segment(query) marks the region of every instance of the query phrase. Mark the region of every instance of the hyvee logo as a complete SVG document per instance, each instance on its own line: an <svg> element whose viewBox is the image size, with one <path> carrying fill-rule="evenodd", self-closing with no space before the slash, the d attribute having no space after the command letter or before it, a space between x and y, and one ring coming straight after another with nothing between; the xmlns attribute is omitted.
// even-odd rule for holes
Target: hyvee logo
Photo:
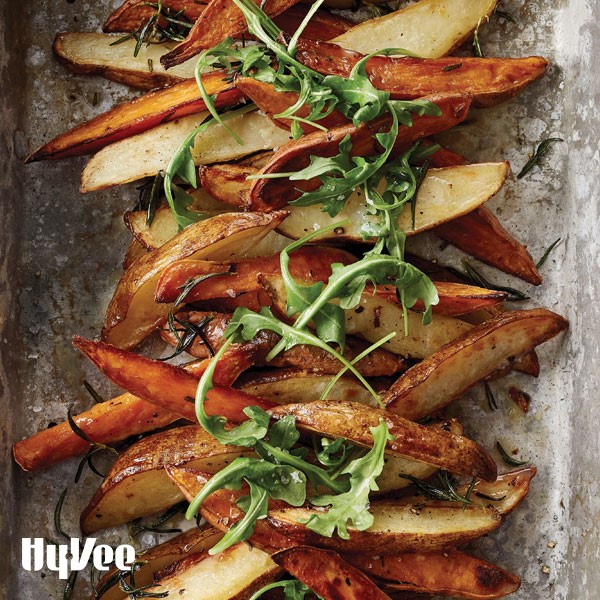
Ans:
<svg viewBox="0 0 600 600"><path fill-rule="evenodd" d="M103 544L96 546L96 538L87 538L82 549L79 538L72 538L69 544L58 545L46 544L44 538L22 538L22 567L28 571L39 571L45 568L58 572L60 579L67 579L71 572L84 570L91 560L95 568L100 571L107 571L113 563L120 570L127 570L135 560L135 549L130 545L120 545L114 549L110 546Z"/></svg>

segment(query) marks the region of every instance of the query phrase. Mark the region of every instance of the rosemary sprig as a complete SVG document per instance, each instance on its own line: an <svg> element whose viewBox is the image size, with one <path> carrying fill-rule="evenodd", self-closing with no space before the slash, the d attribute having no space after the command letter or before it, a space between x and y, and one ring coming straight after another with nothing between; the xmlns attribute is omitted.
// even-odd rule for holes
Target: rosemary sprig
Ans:
<svg viewBox="0 0 600 600"><path fill-rule="evenodd" d="M453 268L449 268L450 271L455 273L461 277L465 278L477 286L492 290L503 291L509 294L507 301L523 301L531 298L523 292L511 287L498 285L490 281L471 265L467 260L463 260L462 263L464 268L464 272Z"/></svg>
<svg viewBox="0 0 600 600"><path fill-rule="evenodd" d="M62 527L61 521L62 509L68 490L66 487L60 495L54 510L54 525L56 533L57 533L68 540L72 537L65 533Z"/></svg>
<svg viewBox="0 0 600 600"><path fill-rule="evenodd" d="M170 333L174 335L177 340L177 344L173 353L166 357L160 358L157 360L165 361L173 358L188 350L196 338L200 338L206 346L211 356L214 356L214 351L204 333L204 328L210 322L211 317L207 316L203 317L201 321L197 323L182 320L177 317L170 311L167 318L167 324Z"/></svg>
<svg viewBox="0 0 600 600"><path fill-rule="evenodd" d="M521 461L514 458L509 454L507 452L503 447L499 441L496 442L496 447L501 457L505 463L511 466L521 466L527 463L529 461Z"/></svg>
<svg viewBox="0 0 600 600"><path fill-rule="evenodd" d="M69 576L65 585L63 593L63 600L71 600L73 596L75 585L78 575L78 571L72 571Z"/></svg>
<svg viewBox="0 0 600 600"><path fill-rule="evenodd" d="M545 263L552 252L560 242L562 238L559 237L547 248L542 256L536 265L536 269L540 269Z"/></svg>
<svg viewBox="0 0 600 600"><path fill-rule="evenodd" d="M476 57L482 58L485 56L483 52L480 44L479 35L479 30L481 25L484 20L487 21L489 17L481 17L478 22L473 35L473 52Z"/></svg>
<svg viewBox="0 0 600 600"><path fill-rule="evenodd" d="M565 141L561 138L557 137L552 137L544 140L539 143L533 154L518 174L516 179L521 179L531 171L536 166L540 166L541 159L547 154L552 144Z"/></svg>
<svg viewBox="0 0 600 600"><path fill-rule="evenodd" d="M493 14L503 19L512 23L512 24L516 24L517 23L515 18L509 13L505 11L500 10L496 8Z"/></svg>
<svg viewBox="0 0 600 600"><path fill-rule="evenodd" d="M487 382L484 382L485 393L489 408L493 411L498 410L498 405L494 394L490 386Z"/></svg>
<svg viewBox="0 0 600 600"><path fill-rule="evenodd" d="M73 432L79 437L88 443L94 448L101 450L106 450L118 456L118 451L114 448L98 442L93 441L76 423L72 415L73 404L69 406L67 413L67 420Z"/></svg>
<svg viewBox="0 0 600 600"><path fill-rule="evenodd" d="M83 384L86 390L97 404L102 403L105 401L95 389L87 380L83 380Z"/></svg>
<svg viewBox="0 0 600 600"><path fill-rule="evenodd" d="M403 478L409 480L422 495L429 499L461 503L461 504L466 505L472 504L470 497L474 487L475 482L472 482L465 496L460 495L457 491L448 472L443 470L438 472L439 487L433 484L410 475L405 474L399 475Z"/></svg>
<svg viewBox="0 0 600 600"><path fill-rule="evenodd" d="M176 528L164 528L161 526L178 514L184 511L187 505L187 502L181 502L171 507L159 516L148 523L143 523L141 519L137 519L127 524L129 536L132 538L142 532L161 533L180 533L182 529Z"/></svg>

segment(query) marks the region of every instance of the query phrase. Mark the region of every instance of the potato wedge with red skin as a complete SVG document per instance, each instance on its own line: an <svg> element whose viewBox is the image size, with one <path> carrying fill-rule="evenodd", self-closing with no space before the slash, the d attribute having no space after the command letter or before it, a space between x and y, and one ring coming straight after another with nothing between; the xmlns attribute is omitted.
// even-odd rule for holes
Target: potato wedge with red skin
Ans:
<svg viewBox="0 0 600 600"><path fill-rule="evenodd" d="M483 206L453 222L438 225L434 231L437 236L448 242L481 261L535 285L542 284L542 278L531 256L524 245L519 242L505 230L495 215L487 208Z"/></svg>
<svg viewBox="0 0 600 600"><path fill-rule="evenodd" d="M280 419L287 415L293 416L300 431L314 433L332 438L342 438L362 447L371 447L373 442L370 428L378 426L381 420L385 421L394 440L387 442L386 454L419 461L459 474L482 478L486 481L495 481L497 476L497 468L493 459L483 448L468 438L441 429L426 427L398 416L385 410L351 402L315 401L316 402L283 405L272 408L269 412L274 419Z"/></svg>
<svg viewBox="0 0 600 600"><path fill-rule="evenodd" d="M227 274L220 277L213 277L198 284L185 296L185 303L192 303L204 300L241 294L248 292L258 292L261 288L257 278L261 274L275 275L281 273L281 261L279 253L268 257L257 257L226 263L187 259L172 264L164 270L157 284L155 296L156 302L172 303L176 300L188 281L202 275L222 272ZM312 282L327 281L331 274L331 265L335 263L348 264L355 262L356 258L348 252L330 247L305 246L291 253L289 266L292 277L304 279Z"/></svg>
<svg viewBox="0 0 600 600"><path fill-rule="evenodd" d="M154 583L153 574L186 557L191 554L207 550L214 546L222 537L222 532L206 524L200 528L195 527L170 539L165 542L149 548L137 556L138 560L143 562L135 572L135 583L138 588ZM119 571L115 566L106 573L94 587L95 594L89 600L95 600L100 597L104 600L126 600L130 598L129 594L119 589L119 582L110 581ZM124 579L128 584L130 581L129 576L125 574Z"/></svg>
<svg viewBox="0 0 600 600"><path fill-rule="evenodd" d="M193 554L155 575L156 585L144 590L148 594L168 593L168 597L183 600L247 600L252 594L281 576L282 571L272 560L269 554L242 542L233 546L216 556L211 556L206 552Z"/></svg>
<svg viewBox="0 0 600 600"><path fill-rule="evenodd" d="M116 385L146 401L166 409L192 422L196 421L194 404L185 399L195 397L199 376L195 376L178 367L128 352L102 342L95 342L76 337L73 342L74 346L81 351ZM207 394L204 406L208 415L221 415L234 422L242 422L248 418L242 410L249 406L259 406L264 409L269 408L273 404L231 388L215 386Z"/></svg>
<svg viewBox="0 0 600 600"><path fill-rule="evenodd" d="M342 125L325 132L318 131L288 142L275 152L272 159L258 174L265 175L298 171L310 164L310 156L332 157L339 152L339 144L348 135L352 143L352 156L367 156L375 154L377 150L376 134L390 130L391 117L388 113L372 121L356 127L351 124ZM425 99L435 102L442 112L440 116L414 115L412 127L400 127L394 148L396 153L406 150L414 141L445 130L455 126L466 118L470 105L470 99L463 96L432 96ZM319 186L319 179L302 182L290 181L286 179L263 179L254 179L248 194L247 207L251 210L268 211L283 207L300 195L299 188L303 190L314 189Z"/></svg>
<svg viewBox="0 0 600 600"><path fill-rule="evenodd" d="M538 56L523 58L504 58L450 57L432 59L401 57L374 56L366 62L366 72L371 82L377 89L389 92L392 99L411 99L439 93L459 93L472 96L474 107L489 107L512 98L528 85L543 75L548 65L548 60ZM357 62L364 58L364 54L345 49L335 43L304 40L299 40L296 58L310 68L324 75L332 75L347 78Z"/></svg>
<svg viewBox="0 0 600 600"><path fill-rule="evenodd" d="M81 529L84 534L89 535L99 530L129 522L137 518L162 511L183 500L183 496L164 470L165 465L186 466L211 474L218 472L237 458L253 452L248 448L222 445L199 425L191 425L160 432L144 438L131 446L120 455L81 515Z"/></svg>
<svg viewBox="0 0 600 600"><path fill-rule="evenodd" d="M247 23L240 9L234 4L233 0L212 0L208 7L203 11L184 41L180 43L172 50L161 57L161 64L167 69L180 64L191 58L205 49L211 48L229 37L236 38L248 31ZM298 2L298 0L268 0L260 6L268 16L274 17L280 14Z"/></svg>
<svg viewBox="0 0 600 600"><path fill-rule="evenodd" d="M104 340L122 348L133 348L166 319L171 306L167 304L155 304L154 297L157 283L162 273L170 264L185 258L216 260L226 260L250 255L259 242L287 216L286 211L268 214L222 214L194 224L183 230L163 246L144 255L124 273L119 282L107 310L105 323L102 334Z"/></svg>
<svg viewBox="0 0 600 600"><path fill-rule="evenodd" d="M458 550L450 550L446 552L428 553L406 553L376 557L366 554L344 555L344 559L370 576L390 582L397 582L391 589L419 592L477 600L489 600L502 597L516 591L520 586L520 578L497 566Z"/></svg>
<svg viewBox="0 0 600 600"><path fill-rule="evenodd" d="M544 309L534 309L505 312L468 331L404 373L382 397L387 409L408 419L416 420L441 409L474 385L510 363L512 359L525 354L568 328L568 322L560 315Z"/></svg>
<svg viewBox="0 0 600 600"><path fill-rule="evenodd" d="M242 347L253 356L254 366L289 367L303 368L317 373L336 374L340 369L340 362L324 350L312 346L299 345L283 352L267 364L265 357L280 339L274 332L261 331L254 339L242 344L232 346L242 352ZM385 350L377 349L357 363L357 369L366 377L388 376L407 369L403 358ZM203 328L204 337L216 352L224 342L224 333L231 319L231 315L227 314L196 311L189 313L180 313L179 318L197 324L209 316L210 320ZM354 359L369 345L355 338L348 338L344 355L350 361ZM196 357L203 358L208 356L209 352L202 340L196 339L186 351ZM172 345L176 345L176 337L164 328L160 331L163 339Z"/></svg>
<svg viewBox="0 0 600 600"><path fill-rule="evenodd" d="M112 143L141 133L163 123L206 110L206 105L200 94L195 80L189 79L167 88L152 91L142 96L118 105L112 109L58 136L34 152L26 159L27 163L42 160L57 159L91 154ZM220 108L232 107L244 99L243 94L229 81L225 81L223 72L211 72L202 76L207 93L215 96L215 105Z"/></svg>
<svg viewBox="0 0 600 600"><path fill-rule="evenodd" d="M270 509L267 519L269 525L280 533L293 539L302 544L332 549L344 553L364 552L366 548L371 555L379 555L396 554L402 552L425 552L442 550L466 543L489 533L498 527L502 521L495 508L464 506L457 503L447 503L432 501L416 504L409 502L397 501L374 501L370 503L369 511L374 517L374 524L367 531L359 531L351 527L348 528L349 539L343 539L335 534L331 537L323 536L307 528L306 521L324 509L287 507Z"/></svg>
<svg viewBox="0 0 600 600"><path fill-rule="evenodd" d="M275 562L293 576L306 585L325 600L390 600L389 596L379 589L374 582L362 572L348 563L337 553L333 551L319 549L308 546L299 546L278 552L272 557Z"/></svg>

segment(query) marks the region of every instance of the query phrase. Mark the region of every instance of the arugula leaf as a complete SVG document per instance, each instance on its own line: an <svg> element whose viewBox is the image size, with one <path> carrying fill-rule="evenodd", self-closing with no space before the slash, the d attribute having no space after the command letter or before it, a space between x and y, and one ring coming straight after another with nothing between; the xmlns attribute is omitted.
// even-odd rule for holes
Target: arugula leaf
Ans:
<svg viewBox="0 0 600 600"><path fill-rule="evenodd" d="M370 428L374 441L373 448L363 457L352 461L341 473L350 475L350 488L346 493L335 495L324 495L309 499L312 505L323 507L328 506L327 512L313 514L306 524L309 529L321 535L331 537L336 531L340 538L349 539L348 524L361 531L369 529L373 523L373 517L369 512L369 492L379 490L376 480L383 470L384 462L384 454L387 442L392 439L387 424L382 420L376 428Z"/></svg>
<svg viewBox="0 0 600 600"><path fill-rule="evenodd" d="M253 594L249 600L257 600L261 597L268 591L278 588L282 588L283 596L284 600L304 600L307 594L315 595L319 600L323 600L322 597L314 593L310 588L300 581L296 579L289 580L284 580L268 584Z"/></svg>

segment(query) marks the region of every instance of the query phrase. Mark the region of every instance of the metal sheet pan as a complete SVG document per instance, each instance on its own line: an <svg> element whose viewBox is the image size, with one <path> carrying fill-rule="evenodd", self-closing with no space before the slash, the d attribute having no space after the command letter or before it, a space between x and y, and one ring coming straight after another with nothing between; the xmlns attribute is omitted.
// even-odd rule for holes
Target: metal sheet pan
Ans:
<svg viewBox="0 0 600 600"><path fill-rule="evenodd" d="M531 305L544 305L569 317L571 333L541 350L542 374L538 381L513 376L495 385L499 398L515 382L532 395L532 411L525 417L505 400L503 409L490 415L481 391L474 391L458 408L468 425L468 432L490 448L499 437L540 468L527 503L495 534L475 544L477 552L520 574L525 583L514 599L529 600L599 598L599 555L600 484L598 339L599 261L598 187L600 79L595 65L600 58L599 4L594 0L504 0L501 8L515 16L516 25L495 17L482 35L488 55L543 54L554 64L547 77L515 101L475 115L472 121L447 138L449 145L476 160L510 159L515 173L524 164L533 145L542 137L559 134L566 142L554 147L544 169L519 182L513 179L492 205L508 228L528 243L534 257L559 236L563 241L544 268L545 284L532 292ZM50 48L55 33L64 30L95 30L114 3L79 0L0 1L0 228L0 377L3 486L0 495L0 529L4 547L0 555L0 599L62 598L62 585L53 573L27 573L20 568L20 538L53 535L52 511L61 490L70 485L64 512L64 528L75 535L79 512L98 483L90 473L77 488L71 485L76 460L43 473L23 474L11 463L10 443L64 417L69 403L82 410L91 402L80 385L85 376L108 396L111 388L69 347L72 334L97 335L106 303L120 274L120 262L128 240L121 213L136 202L134 187L80 197L77 180L84 160L72 160L22 167L20 160L36 145L127 96L126 88L97 79L71 76L54 62ZM423 252L435 252L447 264L457 263L460 255L449 248L440 254L435 241L427 238L418 244ZM120 531L104 532L104 541L118 542Z"/></svg>

